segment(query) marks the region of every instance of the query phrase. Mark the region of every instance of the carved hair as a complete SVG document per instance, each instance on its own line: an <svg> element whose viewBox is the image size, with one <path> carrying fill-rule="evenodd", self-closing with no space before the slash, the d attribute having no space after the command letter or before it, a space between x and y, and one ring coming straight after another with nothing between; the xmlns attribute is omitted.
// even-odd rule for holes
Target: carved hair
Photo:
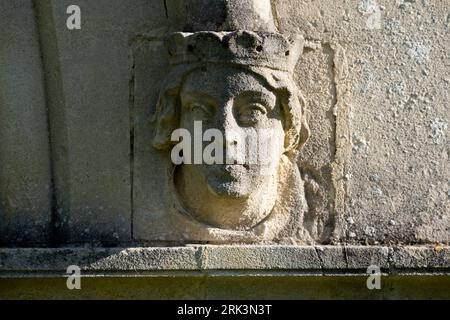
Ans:
<svg viewBox="0 0 450 320"><path fill-rule="evenodd" d="M282 109L283 119L283 126L285 133L285 153L294 156L306 142L309 136L309 128L306 121L305 114L305 100L299 90L294 83L290 74L285 72L264 68L246 67L239 64L239 68L243 69L251 74L263 82L265 86L275 93ZM160 93L155 113L153 119L155 123L155 133L153 142L153 146L157 149L162 150L169 150L174 143L171 140L172 132L179 127L180 115L180 92L186 78L192 73L204 67L204 64L192 64L174 67L166 78Z"/></svg>

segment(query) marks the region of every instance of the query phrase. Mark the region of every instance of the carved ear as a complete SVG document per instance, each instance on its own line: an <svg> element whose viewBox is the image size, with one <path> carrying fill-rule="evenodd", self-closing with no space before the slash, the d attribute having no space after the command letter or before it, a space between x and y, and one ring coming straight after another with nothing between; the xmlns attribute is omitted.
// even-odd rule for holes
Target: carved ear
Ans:
<svg viewBox="0 0 450 320"><path fill-rule="evenodd" d="M163 91L160 95L157 106L152 122L156 122L154 139L153 140L153 145L156 149L161 150L166 150L170 148L172 144L171 137L173 131L177 128L179 123L178 100L178 90L174 89Z"/></svg>
<svg viewBox="0 0 450 320"><path fill-rule="evenodd" d="M306 112L305 114L306 106L306 101L303 96L299 93L298 95L298 99L300 104L301 110L301 121L300 136L298 148L300 150L307 141L309 139L310 133L310 129L306 119Z"/></svg>
<svg viewBox="0 0 450 320"><path fill-rule="evenodd" d="M285 140L285 150L289 153L296 153L305 144L309 137L309 127L306 121L304 112L306 103L305 100L301 94L292 94L291 90L285 88L282 92L282 104L284 116Z"/></svg>

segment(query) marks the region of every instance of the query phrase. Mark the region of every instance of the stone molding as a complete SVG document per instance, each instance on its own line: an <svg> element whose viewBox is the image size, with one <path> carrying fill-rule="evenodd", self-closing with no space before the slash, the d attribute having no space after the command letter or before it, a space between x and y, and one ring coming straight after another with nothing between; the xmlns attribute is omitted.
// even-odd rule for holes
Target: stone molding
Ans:
<svg viewBox="0 0 450 320"><path fill-rule="evenodd" d="M365 275L368 265L378 265L384 275L450 275L450 248L427 246L311 246L247 245L229 246L189 245L182 247L147 247L125 248L79 248L75 247L55 248L0 248L0 278L45 277L66 276L66 270L69 265L76 265L80 267L84 277L96 277L173 276L211 276L222 275L241 276L304 276Z"/></svg>

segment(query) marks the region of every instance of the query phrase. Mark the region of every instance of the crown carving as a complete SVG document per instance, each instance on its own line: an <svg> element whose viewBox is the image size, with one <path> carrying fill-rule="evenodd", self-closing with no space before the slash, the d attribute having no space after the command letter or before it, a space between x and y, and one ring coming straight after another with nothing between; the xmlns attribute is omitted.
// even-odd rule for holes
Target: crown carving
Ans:
<svg viewBox="0 0 450 320"><path fill-rule="evenodd" d="M302 53L303 47L303 37L299 36L292 37L277 33L257 31L258 32L245 31L219 32L207 31L202 31L193 33L176 32L169 35L166 39L166 44L170 58L171 65L208 62L211 63L228 63L259 67L264 67L289 72L293 71L298 60Z"/></svg>

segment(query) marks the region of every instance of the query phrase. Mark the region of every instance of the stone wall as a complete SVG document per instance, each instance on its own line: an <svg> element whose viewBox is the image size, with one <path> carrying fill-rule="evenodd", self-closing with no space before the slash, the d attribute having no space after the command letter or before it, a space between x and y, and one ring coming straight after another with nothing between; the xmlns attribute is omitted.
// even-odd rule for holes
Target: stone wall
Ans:
<svg viewBox="0 0 450 320"><path fill-rule="evenodd" d="M337 147L330 156L333 161L334 211L336 218L336 237L342 241L373 244L382 243L423 243L448 242L450 234L449 209L449 145L448 141L449 71L449 3L444 1L281 1L275 2L280 30L292 32L301 32L316 46L306 54L309 70L302 72L304 87L321 96L310 101L310 113L314 114L319 107L327 105L322 91L335 93L327 107L331 125L329 131L331 144ZM322 71L319 66L326 64L319 59L325 55L329 66ZM317 133L322 134L325 121L321 121ZM291 13L294 6L298 14Z"/></svg>
<svg viewBox="0 0 450 320"><path fill-rule="evenodd" d="M170 246L209 242L183 234L183 226L175 228L174 219L165 217L172 202L165 174L168 170L168 155L154 148L152 142L156 128L154 118L163 81L169 70L169 58L164 42L168 33L182 30L184 26L201 29L210 20L198 22L198 16L208 17L216 12L211 21L219 20L221 7L207 6L206 11L195 12L196 0L76 0L13 0L0 3L0 245L0 271L7 277L25 267L6 259L12 247L36 247L47 248L83 246L124 248ZM407 255L412 264L397 264L395 269L411 270L419 274L429 271L449 274L447 246L450 241L450 149L448 128L450 96L450 2L438 0L271 0L270 7L274 24L264 22L264 28L287 35L303 35L303 53L292 76L306 102L305 116L310 128L310 137L300 153L297 164L301 174L307 206L302 226L311 238L263 242L275 249L269 255L281 255L277 245L310 245L316 255L318 246L326 245L339 251L331 260L345 274L353 274L344 248L358 246L389 251L409 247L417 248ZM69 30L66 25L68 5L81 7L81 30ZM228 10L237 21L217 22L209 28L231 28L249 24L232 5ZM39 275L40 267L32 264L27 252L24 257L26 273ZM218 261L217 270L227 269L229 254ZM261 258L248 253L249 271ZM317 266L309 269L322 270L325 262L318 257ZM358 265L358 274L364 273L364 265ZM430 251L424 259L422 248ZM187 7L195 16L186 15Z"/></svg>

